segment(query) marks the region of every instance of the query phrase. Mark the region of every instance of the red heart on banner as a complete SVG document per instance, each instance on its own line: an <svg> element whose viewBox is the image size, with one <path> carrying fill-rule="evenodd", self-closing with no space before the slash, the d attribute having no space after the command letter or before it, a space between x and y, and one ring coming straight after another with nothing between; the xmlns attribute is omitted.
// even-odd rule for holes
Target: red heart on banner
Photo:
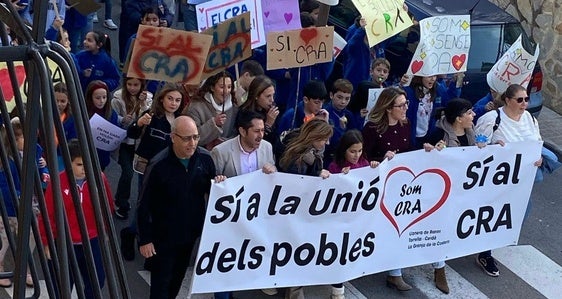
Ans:
<svg viewBox="0 0 562 299"><path fill-rule="evenodd" d="M12 100L14 96L14 91L12 90L12 86L7 67L0 70L0 89L4 96L4 99L8 102ZM25 68L21 65L15 66L16 77L18 82L18 86L21 88L26 77Z"/></svg>
<svg viewBox="0 0 562 299"><path fill-rule="evenodd" d="M416 72L420 71L423 66L424 62L422 61L418 61L416 60L412 62L411 69L413 74L418 73Z"/></svg>
<svg viewBox="0 0 562 299"><path fill-rule="evenodd" d="M318 34L317 30L314 28L305 28L307 29L302 29L300 32L300 36L303 41L305 41L306 45L308 45L311 40L315 38Z"/></svg>
<svg viewBox="0 0 562 299"><path fill-rule="evenodd" d="M423 171L417 175L414 174L412 170L405 166L401 166L391 170L386 178L380 206L382 212L391 223L396 230L399 236L406 230L438 210L446 201L450 193L451 185L451 180L447 174L442 169L428 169ZM443 183L443 191L439 198L434 205L427 209L421 207L420 215L406 222L402 221L400 222L398 218L404 216L406 219L408 215L401 214L396 217L396 211L400 209L403 199L408 197L408 192L404 192L404 187L400 188L393 187L392 191L396 190L406 194L399 194L396 192L392 194L392 198L388 200L386 198L388 195L387 184L392 176L401 172L405 172L413 177L410 182L411 184L423 176L427 178L427 175L436 175L442 179ZM424 196L424 195L422 186L420 184L419 189L413 188L414 191L420 191L410 195L419 198ZM387 201L392 203L396 198L400 198L393 209L394 215L387 207ZM426 191L426 196L435 196L438 192L432 188L431 191ZM403 177L400 177L401 183L403 186ZM430 197L428 201L432 201ZM426 203L428 199L423 202ZM401 223L403 227L400 226Z"/></svg>
<svg viewBox="0 0 562 299"><path fill-rule="evenodd" d="M462 54L460 55L455 55L453 56L451 61L452 61L453 66L457 71L461 69L464 64L466 60L466 54Z"/></svg>
<svg viewBox="0 0 562 299"><path fill-rule="evenodd" d="M199 8L199 10L202 14L204 12L204 8Z"/></svg>
<svg viewBox="0 0 562 299"><path fill-rule="evenodd" d="M268 18L268 17L270 13L271 12L267 11L265 12L264 13L265 17Z"/></svg>

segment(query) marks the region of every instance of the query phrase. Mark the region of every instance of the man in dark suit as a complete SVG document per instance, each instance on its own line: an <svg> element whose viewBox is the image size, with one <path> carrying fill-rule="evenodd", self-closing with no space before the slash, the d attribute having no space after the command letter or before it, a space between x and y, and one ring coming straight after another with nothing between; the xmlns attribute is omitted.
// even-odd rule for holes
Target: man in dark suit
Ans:
<svg viewBox="0 0 562 299"><path fill-rule="evenodd" d="M171 146L162 151L152 158L146 170L138 210L138 222L140 253L144 257L152 260L150 298L175 298L179 291L189 263L190 254L197 238L201 235L205 214L205 199L210 190L212 178L217 182L225 180L224 176L216 176L214 164L209 154L205 149L198 147L199 134L195 122L189 116L180 116L174 120L171 129Z"/></svg>

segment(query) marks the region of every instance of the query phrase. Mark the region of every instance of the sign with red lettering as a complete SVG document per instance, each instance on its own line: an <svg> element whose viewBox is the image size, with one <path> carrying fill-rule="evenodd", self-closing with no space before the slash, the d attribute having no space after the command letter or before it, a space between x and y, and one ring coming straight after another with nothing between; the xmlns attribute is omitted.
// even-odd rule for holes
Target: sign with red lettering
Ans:
<svg viewBox="0 0 562 299"><path fill-rule="evenodd" d="M329 27L311 27L302 29L279 32L272 32L267 35L267 70L285 68L300 67L312 65L317 63L330 62L333 58L334 29L330 25Z"/></svg>
<svg viewBox="0 0 562 299"><path fill-rule="evenodd" d="M203 72L203 79L207 78L222 71L236 63L251 57L252 53L251 49L250 20L250 12L246 13L224 21L206 30L202 33L212 36L212 41Z"/></svg>
<svg viewBox="0 0 562 299"><path fill-rule="evenodd" d="M502 93L506 90L509 85L514 84L519 84L526 88L530 81L536 63L539 56L539 48L537 44L534 55L529 53L523 48L521 35L519 37L496 63L488 73L487 76L487 81L490 87L497 92Z"/></svg>
<svg viewBox="0 0 562 299"><path fill-rule="evenodd" d="M199 31L201 32L224 21L242 14L248 12L250 13L251 25L251 47L254 48L261 46L265 43L265 36L263 22L263 17L261 4L261 0L214 0L196 5L196 13Z"/></svg>
<svg viewBox="0 0 562 299"><path fill-rule="evenodd" d="M410 63L407 74L418 76L427 76L443 74L449 74L466 71L471 40L470 27L470 15L446 15L427 18L420 21L420 30L421 36L420 41Z"/></svg>
<svg viewBox="0 0 562 299"><path fill-rule="evenodd" d="M144 79L148 79L178 83L178 82L199 84L211 42L212 36L181 30L166 28L140 25L134 45L129 64L127 76Z"/></svg>

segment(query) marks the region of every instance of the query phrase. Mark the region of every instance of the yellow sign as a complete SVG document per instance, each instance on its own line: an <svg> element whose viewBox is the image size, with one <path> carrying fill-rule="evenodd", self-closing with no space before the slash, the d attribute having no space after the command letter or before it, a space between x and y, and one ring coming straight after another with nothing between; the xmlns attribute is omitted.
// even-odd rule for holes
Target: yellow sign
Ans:
<svg viewBox="0 0 562 299"><path fill-rule="evenodd" d="M413 25L412 21L404 9L404 0L352 0L352 2L365 20L367 24L365 28L367 35L369 46L372 47L381 42L397 34Z"/></svg>

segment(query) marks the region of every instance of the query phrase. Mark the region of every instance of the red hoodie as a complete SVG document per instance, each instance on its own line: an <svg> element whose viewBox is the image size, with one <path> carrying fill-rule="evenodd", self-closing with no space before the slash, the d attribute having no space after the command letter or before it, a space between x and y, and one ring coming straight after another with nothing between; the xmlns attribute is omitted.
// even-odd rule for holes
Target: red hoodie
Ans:
<svg viewBox="0 0 562 299"><path fill-rule="evenodd" d="M73 244L82 243L78 220L73 202L66 170L60 173L62 196L67 219L69 224L71 237ZM88 182L84 181L82 185L78 187L78 191L81 198L83 211L87 228L89 239L93 239L99 235L96 227L96 220L94 214L94 209L91 200ZM54 213L55 206L54 205L52 184L49 184L45 194L45 198L49 221L52 229L54 239L57 237L57 232ZM114 210L113 199L109 183L105 175L101 172L101 176L104 184L109 206L112 214ZM42 215L39 215L39 227L43 244L47 244L47 237L45 232L45 228L43 224Z"/></svg>

